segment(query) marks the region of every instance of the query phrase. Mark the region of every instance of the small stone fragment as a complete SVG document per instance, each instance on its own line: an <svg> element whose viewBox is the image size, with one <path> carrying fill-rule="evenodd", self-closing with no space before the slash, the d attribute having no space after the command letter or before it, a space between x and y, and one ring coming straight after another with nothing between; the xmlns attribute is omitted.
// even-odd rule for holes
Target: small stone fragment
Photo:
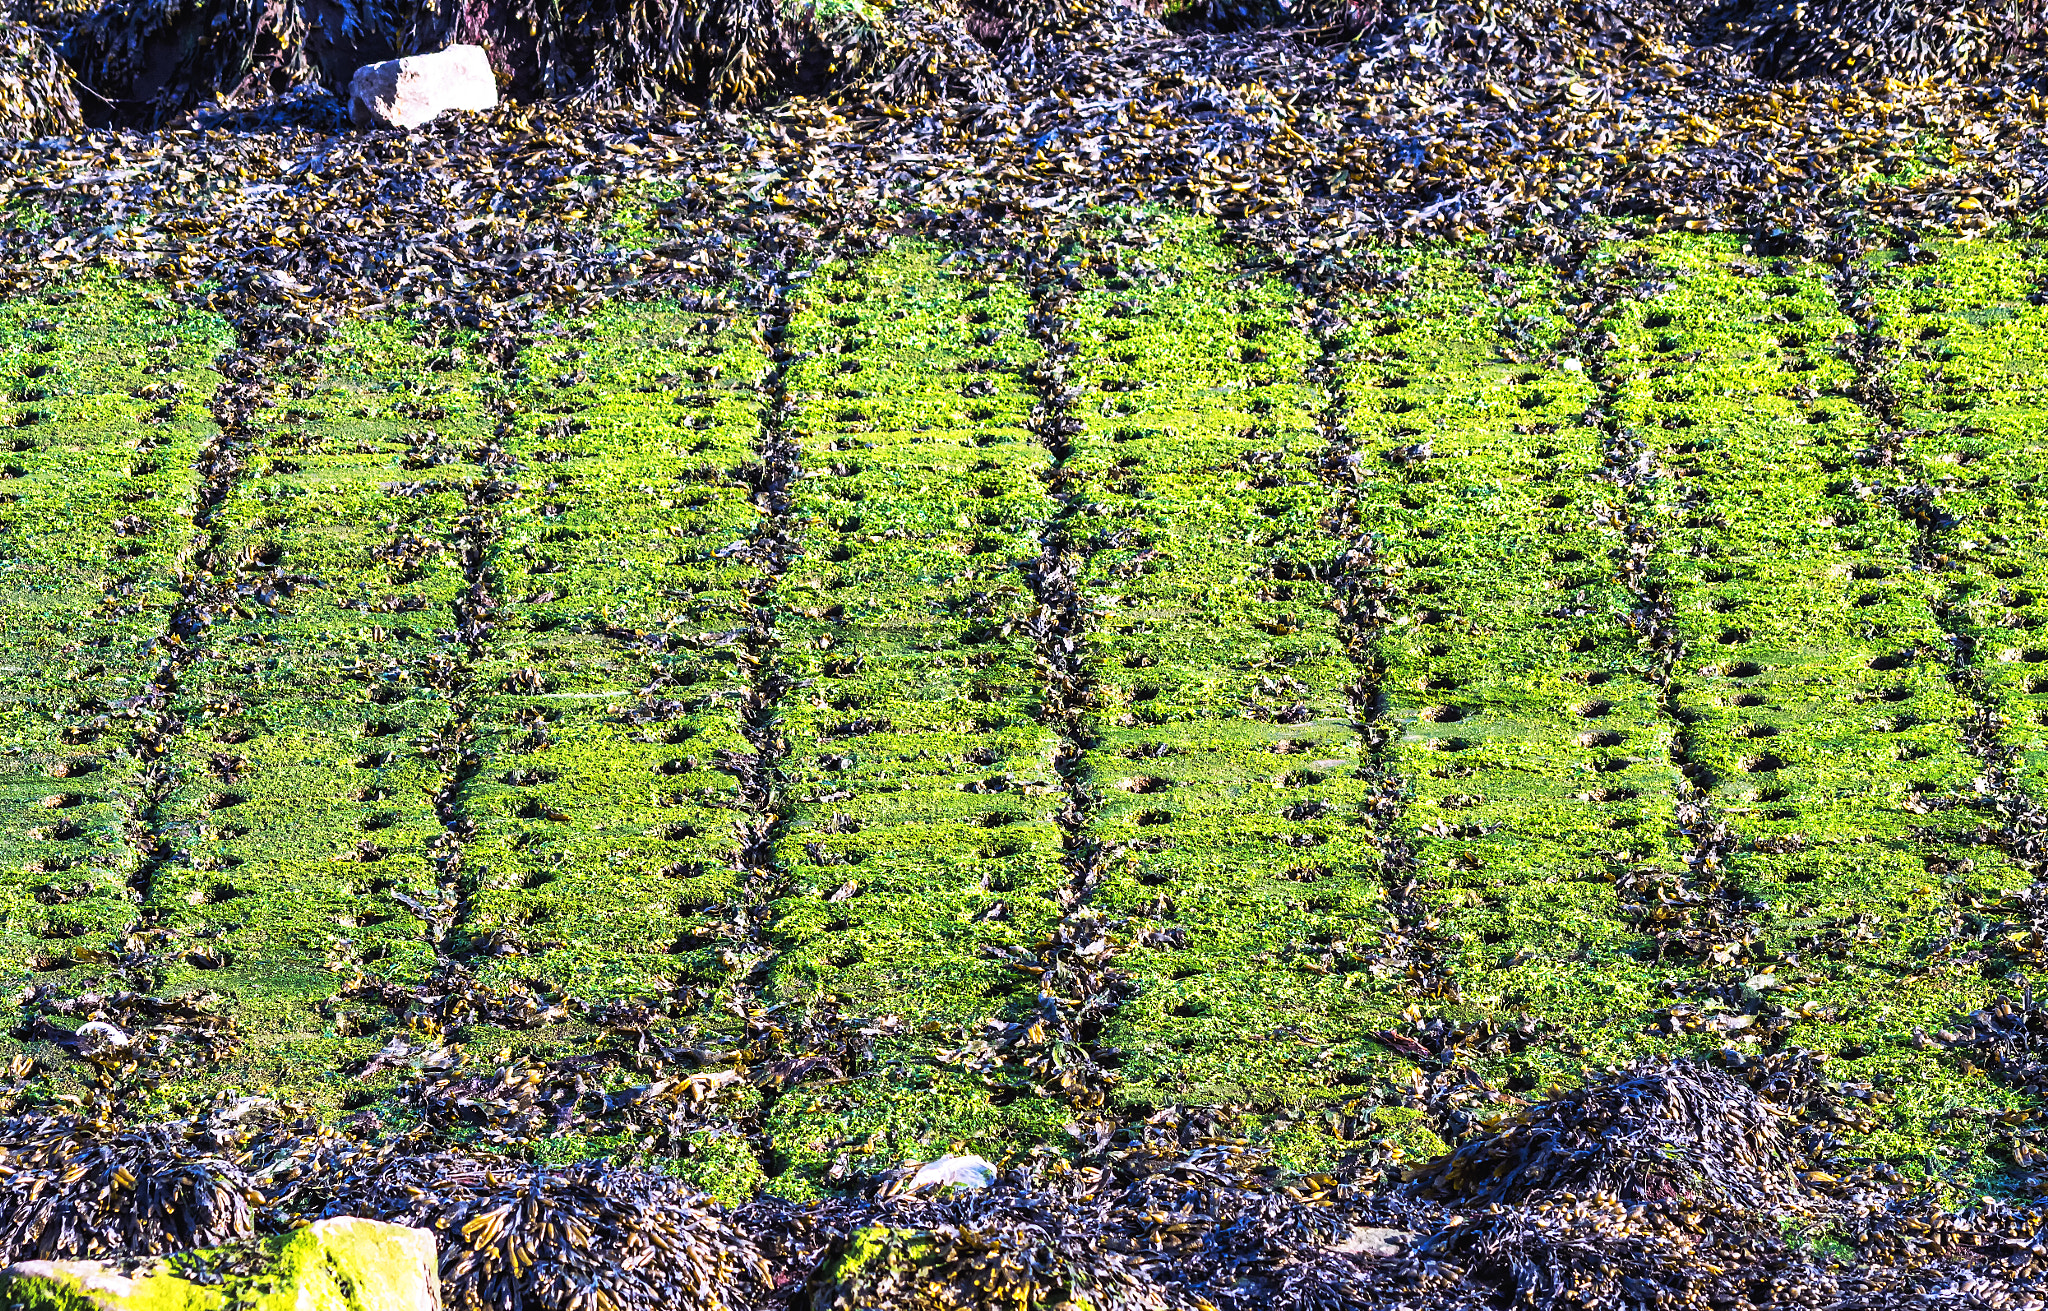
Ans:
<svg viewBox="0 0 2048 1311"><path fill-rule="evenodd" d="M350 119L359 128L416 128L451 110L489 110L498 104L497 82L483 47L459 44L434 53L406 57L363 66L353 76L350 93Z"/></svg>

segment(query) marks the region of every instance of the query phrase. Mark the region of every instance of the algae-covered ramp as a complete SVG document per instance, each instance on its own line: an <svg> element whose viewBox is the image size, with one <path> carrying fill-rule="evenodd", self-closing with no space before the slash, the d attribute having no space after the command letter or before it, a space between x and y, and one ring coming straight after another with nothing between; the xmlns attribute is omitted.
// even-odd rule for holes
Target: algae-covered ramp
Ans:
<svg viewBox="0 0 2048 1311"><path fill-rule="evenodd" d="M205 406L222 380L210 367L230 341L224 324L211 315L169 312L163 303L93 280L0 308L0 451L0 519L6 532L0 602L5 607L4 744L7 953L15 970L53 971L83 951L103 953L134 919L129 881L145 858L137 817L148 763L123 750L139 720L152 715L146 692L166 657L164 640L191 540L199 451L216 431Z"/></svg>
<svg viewBox="0 0 2048 1311"><path fill-rule="evenodd" d="M1186 219L1123 216L1000 258L912 242L796 268L758 255L750 282L665 300L596 299L486 335L381 311L291 350L235 340L219 319L91 281L0 308L0 530L5 532L4 952L14 1036L52 1096L89 1077L74 1030L97 1016L191 1055L155 1095L178 1100L228 1087L285 1094L364 1128L428 1123L558 1157L618 1148L658 1097L670 1136L640 1143L732 1196L768 1178L792 1196L938 1152L1106 1143L1117 1126L1172 1106L1219 1108L1314 1166L1386 1137L1391 1103L1454 1135L1472 1108L1575 1082L1586 1065L1666 1050L1825 1053L1836 1078L1896 1093L1861 1123L1884 1153L1948 1144L1988 1170L1986 1142L1941 1107L2013 1096L1924 1040L2034 959L2039 843L2038 428L2036 256L1978 246L1767 259L1726 238L1608 238L1385 250L1366 290L1304 292Z"/></svg>

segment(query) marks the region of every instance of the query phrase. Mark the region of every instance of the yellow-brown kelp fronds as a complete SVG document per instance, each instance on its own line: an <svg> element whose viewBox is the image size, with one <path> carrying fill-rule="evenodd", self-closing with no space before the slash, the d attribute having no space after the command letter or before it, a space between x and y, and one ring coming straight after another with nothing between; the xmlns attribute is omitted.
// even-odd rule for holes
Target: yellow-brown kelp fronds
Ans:
<svg viewBox="0 0 2048 1311"><path fill-rule="evenodd" d="M444 1297L455 1308L600 1306L722 1311L766 1305L937 1311L993 1305L1039 1308L1085 1304L1118 1311L1569 1308L2022 1307L2040 1290L2036 1221L1998 1202L1959 1212L1867 1171L1837 1178L1771 1138L1777 1108L1712 1070L1662 1062L1626 1071L1476 1135L1455 1161L1403 1186L1366 1152L1335 1174L1291 1174L1207 1113L1165 1109L1121 1134L1099 1162L1018 1167L970 1192L906 1191L901 1173L873 1178L844 1198L806 1207L767 1198L727 1211L673 1179L635 1169L517 1165L403 1138L368 1146L291 1122L265 1100L219 1100L190 1119L121 1129L75 1117L0 1120L0 1259L113 1257L134 1263L180 1250L237 1243L345 1213L428 1227L439 1236ZM1679 1167L1664 1170L1635 1130L1674 1129ZM1708 1163L1687 1145L1732 1149L1729 1159ZM1479 1178L1469 1168L1481 1160L1518 1167ZM1736 1143L1709 1122L1727 1115Z"/></svg>
<svg viewBox="0 0 2048 1311"><path fill-rule="evenodd" d="M1754 59L1757 73L1774 78L1837 77L1860 81L1894 79L1972 82L2017 73L2037 78L2042 70L2043 37L2048 34L2048 9L2036 0L1996 0L1992 3L1947 4L1932 0L1735 0L1703 15L1701 35Z"/></svg>
<svg viewBox="0 0 2048 1311"><path fill-rule="evenodd" d="M294 0L275 6L244 0L119 0L87 16L69 32L66 45L73 67L88 90L86 108L89 118L153 128L205 103L248 104L314 81L342 91L356 66L396 54L388 15L354 0L314 8Z"/></svg>
<svg viewBox="0 0 2048 1311"><path fill-rule="evenodd" d="M0 137L32 138L73 133L83 126L74 78L38 29L24 22L0 22Z"/></svg>

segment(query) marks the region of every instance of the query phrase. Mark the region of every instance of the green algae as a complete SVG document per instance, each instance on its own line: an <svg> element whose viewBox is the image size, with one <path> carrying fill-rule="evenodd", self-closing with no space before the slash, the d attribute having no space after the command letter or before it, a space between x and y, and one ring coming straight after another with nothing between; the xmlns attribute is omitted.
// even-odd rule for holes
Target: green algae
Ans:
<svg viewBox="0 0 2048 1311"><path fill-rule="evenodd" d="M74 970L133 918L127 879L139 857L124 824L142 765L120 752L116 707L145 686L160 659L157 644L175 594L175 565L190 539L195 454L212 427L204 405L220 379L211 366L229 338L217 316L173 310L159 297L90 277L0 306L0 628L7 649L0 680L0 969L62 975Z"/></svg>
<svg viewBox="0 0 2048 1311"><path fill-rule="evenodd" d="M1423 997L1377 955L1389 916L1344 651L1323 569L1347 542L1331 528L1307 306L1198 223L1164 221L1144 259L1086 271L1071 309L1083 425L1070 464L1090 533L1090 832L1118 852L1095 894L1132 985L1102 1034L1122 1080L1117 1110L1227 1104L1304 1169L1375 1143L1411 1163L1451 1131L1393 1103L1420 1068L1379 1036L1429 1019L1536 1035L1466 1050L1453 1062L1527 1097L1645 1054L1811 1048L1852 1091L1851 1150L1987 1184L2004 1170L1996 1135L1968 1116L2028 1103L1919 1037L1992 997L2027 951L2003 912L2028 875L1975 838L1964 699L1943 674L1930 600L1956 605L2036 791L2048 753L2033 613L2041 584L2038 251L1965 242L1883 270L1874 295L1897 340L1905 460L1959 520L1950 564L1928 569L1908 523L1862 492L1874 429L1832 344L1850 327L1819 264L1763 260L1721 237L1615 241L1595 255L1642 286L1601 322L1614 416L1653 456L1658 577L1685 650L1672 709L1659 703L1616 571L1593 377L1567 347L1578 291L1545 266L1459 246L1391 252L1402 279L1348 303L1334 352L1361 471L1350 493L1401 602L1376 651L1381 713L1449 989ZM750 568L726 552L757 520L745 481L771 351L733 305L612 304L545 324L504 393L465 337L390 318L350 324L322 348L318 371L261 415L265 445L219 516L231 554L308 580L220 625L180 689L179 785L162 814L181 852L151 882L162 991L223 990L243 1046L166 1096L230 1087L283 1091L332 1115L395 1096L409 1072L347 1078L399 1030L340 991L355 975L410 986L459 956L490 985L590 1003L657 1001L722 1033L731 868L736 629ZM794 291L788 375L803 555L775 586L775 631L796 683L779 706L788 801L760 984L768 1004L888 1020L868 1065L767 1099L759 1137L707 1131L669 1164L721 1197L817 1195L910 1157L1066 1149L1068 1108L961 1069L957 1048L1029 994L1002 955L1028 952L1061 916L1058 796L1023 576L1056 505L1028 428L1036 354L1019 288L902 242L870 260L818 268ZM0 830L7 983L106 984L105 948L135 919L120 802L138 766L58 728L141 684L168 607L220 325L196 314L158 332L149 301L91 286L77 299L0 307L0 419L33 412L0 515L10 539ZM472 681L478 763L458 797L473 822L458 913L441 941L407 902L433 902L436 771L419 746L456 713L431 676L463 577L455 531L501 396L516 402L487 572L504 605ZM1683 868L1672 748L1681 743L1737 837L1727 877L1752 902L1726 961L1664 957L1616 879ZM462 1042L542 1061L588 1050L591 1026L562 1020L529 1031L474 1024ZM147 520L113 574L96 524L119 509ZM597 1130L547 1145L551 1160L630 1151ZM61 792L80 835L54 840L44 798ZM47 772L75 755L103 757L78 783ZM173 402L129 396L167 379L185 389ZM127 442L159 432L147 473Z"/></svg>

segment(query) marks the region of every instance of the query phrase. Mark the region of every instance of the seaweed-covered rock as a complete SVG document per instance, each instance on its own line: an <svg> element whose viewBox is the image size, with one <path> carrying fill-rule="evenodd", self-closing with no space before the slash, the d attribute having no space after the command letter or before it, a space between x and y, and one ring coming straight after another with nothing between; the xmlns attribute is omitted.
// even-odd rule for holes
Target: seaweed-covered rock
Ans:
<svg viewBox="0 0 2048 1311"><path fill-rule="evenodd" d="M555 98L648 108L664 100L747 104L796 90L816 91L863 82L878 73L896 78L908 92L933 81L949 90L989 93L997 83L980 66L989 53L969 34L974 16L985 18L982 29L1014 30L1010 20L952 0L890 8L856 0L665 0L595 0L573 7L510 5L488 0L420 0L404 20L398 41L406 50L429 49L457 41L484 44L511 97L524 100Z"/></svg>
<svg viewBox="0 0 2048 1311"><path fill-rule="evenodd" d="M1113 1166L1014 1168L989 1187L928 1196L884 1187L876 1200L840 1203L825 1213L831 1232L804 1246L812 1268L797 1307L833 1311L886 1307L903 1311L952 1311L991 1306L1136 1311L1210 1307L1225 1311L1270 1311L1362 1305L1365 1271L1405 1250L1421 1228L1413 1219L1431 1210L1397 1199L1384 1206L1357 1206L1348 1188L1327 1177L1291 1180L1285 1188L1269 1155L1241 1143L1175 1148L1160 1128L1148 1124L1149 1145L1118 1152ZM800 1229L821 1217L799 1218L764 1200L744 1209L741 1216L770 1231Z"/></svg>
<svg viewBox="0 0 2048 1311"><path fill-rule="evenodd" d="M373 1147L315 1133L238 1102L197 1119L122 1130L73 1116L0 1120L0 1261L138 1260L203 1248L247 1246L277 1227L361 1215L438 1234L444 1246L441 1275L448 1305L468 1311L512 1305L566 1309L581 1295L622 1307L661 1307L679 1311L730 1311L761 1291L765 1267L758 1249L700 1195L663 1176L590 1164L551 1169L392 1144Z"/></svg>
<svg viewBox="0 0 2048 1311"><path fill-rule="evenodd" d="M992 99L1004 84L994 56L1001 47L1039 34L1129 16L1117 0L925 0L890 6L855 0L593 0L571 6L495 0L115 0L74 27L68 52L100 115L125 125L154 127L213 100L234 108L313 82L344 95L357 68L454 46L480 46L505 93L519 100L559 99L648 110L666 101L752 104L782 94L857 86L893 98L925 99L942 94Z"/></svg>
<svg viewBox="0 0 2048 1311"><path fill-rule="evenodd" d="M1419 1196L1467 1203L1517 1205L1564 1195L1608 1194L1626 1203L1692 1198L1760 1210L1797 1209L1791 1154L1782 1130L1783 1112L1730 1075L1705 1066L1669 1059L1642 1063L1603 1081L1539 1104L1420 1169L1412 1182Z"/></svg>
<svg viewBox="0 0 2048 1311"><path fill-rule="evenodd" d="M2025 65L2039 71L2043 36L2048 33L2048 12L2035 0L1995 0L1991 3L1949 3L1933 0L1736 0L1706 16L1706 29L1728 33L1727 44L1754 59L1758 74L1787 79L1824 76L1866 79L1888 77L1916 80L1971 81Z"/></svg>
<svg viewBox="0 0 2048 1311"><path fill-rule="evenodd" d="M1335 33L1365 33L1385 57L1513 82L1548 74L1583 76L1598 69L1628 76L1650 67L1715 67L1783 80L1814 78L1971 81L2013 72L2039 73L2048 12L2037 0L1992 0L1988 3L1943 4L1929 0L1527 0L1290 0L1292 12Z"/></svg>
<svg viewBox="0 0 2048 1311"><path fill-rule="evenodd" d="M97 111L118 122L152 128L210 100L261 99L313 81L337 91L358 66L397 55L392 18L371 0L117 0L81 23L71 34L68 54L81 81L93 92Z"/></svg>
<svg viewBox="0 0 2048 1311"><path fill-rule="evenodd" d="M1036 1234L999 1225L986 1227L942 1225L924 1230L877 1224L855 1230L829 1248L804 1290L810 1311L854 1311L858 1308L887 1307L915 1311L957 1311L993 1305L1032 1307L1087 1306L1100 1311L1151 1311L1171 1304L1167 1291L1136 1266L1090 1250L1088 1244L1045 1244L1032 1241Z"/></svg>
<svg viewBox="0 0 2048 1311"><path fill-rule="evenodd" d="M68 134L82 127L81 109L71 73L37 29L24 22L0 21L0 138L32 138Z"/></svg>
<svg viewBox="0 0 2048 1311"><path fill-rule="evenodd" d="M189 1251L130 1270L97 1261L29 1261L0 1270L0 1307L10 1311L244 1311L441 1311L435 1238L427 1231L354 1217L336 1217L257 1244Z"/></svg>
<svg viewBox="0 0 2048 1311"><path fill-rule="evenodd" d="M1533 1311L1635 1311L1650 1307L1739 1309L1827 1305L1836 1289L1833 1276L1810 1256L1792 1247L1771 1218L1730 1206L1696 1206L1680 1201L1626 1203L1607 1193L1553 1198L1528 1206L1492 1206L1436 1231L1385 1267L1389 1284L1410 1294L1393 1305L1449 1311L1483 1307Z"/></svg>
<svg viewBox="0 0 2048 1311"><path fill-rule="evenodd" d="M555 1308L606 1306L684 1311L728 1311L751 1302L768 1282L759 1248L704 1197L665 1176L590 1163L554 1169L471 1158L457 1153L412 1154L397 1146L370 1151L329 1140L309 1149L303 1174L271 1184L282 1208L298 1215L366 1213L444 1234L443 1289L450 1306L465 1311L512 1306Z"/></svg>
<svg viewBox="0 0 2048 1311"><path fill-rule="evenodd" d="M1370 27L1368 38L1387 59L1406 59L1456 72L1459 76L1515 79L1554 72L1627 67L1649 58L1668 62L1686 41L1687 0L1455 0L1381 4L1374 0L1304 0L1304 10L1340 31Z"/></svg>
<svg viewBox="0 0 2048 1311"><path fill-rule="evenodd" d="M249 1202L257 1183L238 1159L239 1126L222 1121L161 1124L112 1133L84 1119L0 1121L0 1159L10 1170L5 1187L0 1189L0 1261L96 1259L120 1255L155 1256L256 1238Z"/></svg>

